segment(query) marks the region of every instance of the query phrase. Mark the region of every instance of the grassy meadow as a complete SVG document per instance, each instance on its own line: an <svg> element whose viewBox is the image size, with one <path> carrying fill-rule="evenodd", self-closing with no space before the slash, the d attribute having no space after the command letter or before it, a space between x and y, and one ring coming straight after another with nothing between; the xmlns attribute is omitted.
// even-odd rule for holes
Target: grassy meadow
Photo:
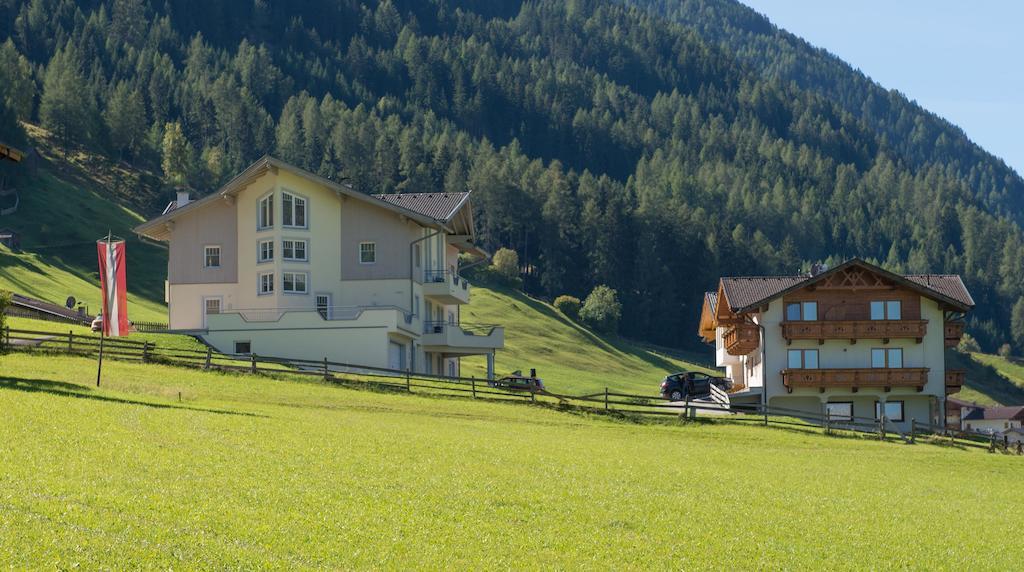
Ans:
<svg viewBox="0 0 1024 572"><path fill-rule="evenodd" d="M314 382L242 376L112 361L106 363L103 388L93 388L94 359L11 354L0 357L0 508L0 564L14 568L312 568L626 568L1011 569L1024 557L1024 546L1003 534L979 534L1012 526L1024 505L1018 489L1023 459L932 444L909 445L857 437L826 437L814 431L709 423L637 424L534 406L345 389Z"/></svg>

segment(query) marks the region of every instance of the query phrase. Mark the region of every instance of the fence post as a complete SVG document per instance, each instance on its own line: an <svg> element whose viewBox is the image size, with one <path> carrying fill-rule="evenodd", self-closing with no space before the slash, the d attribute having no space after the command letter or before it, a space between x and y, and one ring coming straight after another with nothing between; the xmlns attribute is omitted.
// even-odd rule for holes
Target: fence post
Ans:
<svg viewBox="0 0 1024 572"><path fill-rule="evenodd" d="M208 346L207 351L206 358L204 366L204 369L209 370L211 366L212 358L212 348Z"/></svg>
<svg viewBox="0 0 1024 572"><path fill-rule="evenodd" d="M824 423L826 435L831 435L831 421L830 417L826 412L826 415L824 419Z"/></svg>
<svg viewBox="0 0 1024 572"><path fill-rule="evenodd" d="M471 377L472 396L475 400L476 396L476 391L475 376Z"/></svg>
<svg viewBox="0 0 1024 572"><path fill-rule="evenodd" d="M994 433L991 434L989 450L990 453L994 453L996 448L996 438Z"/></svg>
<svg viewBox="0 0 1024 572"><path fill-rule="evenodd" d="M144 344L142 356L142 362L146 364L149 360L149 342L145 340Z"/></svg>
<svg viewBox="0 0 1024 572"><path fill-rule="evenodd" d="M1004 434L1003 439L1003 449L1004 453L1008 452L1009 448L1009 446L1008 435Z"/></svg>
<svg viewBox="0 0 1024 572"><path fill-rule="evenodd" d="M763 404L762 408L764 416L764 425L766 428L769 424L769 412L767 404Z"/></svg>
<svg viewBox="0 0 1024 572"><path fill-rule="evenodd" d="M251 354L251 360L250 373L255 374L257 371L257 357L255 353Z"/></svg>
<svg viewBox="0 0 1024 572"><path fill-rule="evenodd" d="M608 411L609 409L609 397L608 393L609 393L607 386L605 389L605 393L604 400L605 410Z"/></svg>
<svg viewBox="0 0 1024 572"><path fill-rule="evenodd" d="M323 372L324 370L324 379L325 381L329 380L328 366L328 362L327 357L324 357Z"/></svg>
<svg viewBox="0 0 1024 572"><path fill-rule="evenodd" d="M879 416L878 431L880 440L885 440L885 415L883 414Z"/></svg>
<svg viewBox="0 0 1024 572"><path fill-rule="evenodd" d="M5 326L4 331L0 331L0 352L6 351L10 343L10 326Z"/></svg>
<svg viewBox="0 0 1024 572"><path fill-rule="evenodd" d="M911 423L910 443L915 445L916 441L916 418L912 418Z"/></svg>
<svg viewBox="0 0 1024 572"><path fill-rule="evenodd" d="M68 353L72 353L73 351L73 331L69 329L68 338Z"/></svg>
<svg viewBox="0 0 1024 572"><path fill-rule="evenodd" d="M411 372L409 368L406 368L406 380L407 392L411 393Z"/></svg>

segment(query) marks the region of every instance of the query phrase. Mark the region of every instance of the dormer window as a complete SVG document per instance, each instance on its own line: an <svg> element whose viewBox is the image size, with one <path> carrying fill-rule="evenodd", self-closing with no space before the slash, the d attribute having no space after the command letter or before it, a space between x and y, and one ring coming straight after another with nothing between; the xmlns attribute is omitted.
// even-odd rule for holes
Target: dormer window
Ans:
<svg viewBox="0 0 1024 572"><path fill-rule="evenodd" d="M269 194L258 201L258 229L265 229L273 227L274 223L273 216L273 194Z"/></svg>
<svg viewBox="0 0 1024 572"><path fill-rule="evenodd" d="M891 300L889 301L872 301L870 305L871 320L901 320L901 302L898 300Z"/></svg>
<svg viewBox="0 0 1024 572"><path fill-rule="evenodd" d="M788 321L815 321L818 319L817 314L817 302L811 301L806 302L796 302L786 304L786 314L785 319Z"/></svg>
<svg viewBox="0 0 1024 572"><path fill-rule="evenodd" d="M307 203L306 199L285 191L282 195L282 223L284 227L301 228L307 228Z"/></svg>

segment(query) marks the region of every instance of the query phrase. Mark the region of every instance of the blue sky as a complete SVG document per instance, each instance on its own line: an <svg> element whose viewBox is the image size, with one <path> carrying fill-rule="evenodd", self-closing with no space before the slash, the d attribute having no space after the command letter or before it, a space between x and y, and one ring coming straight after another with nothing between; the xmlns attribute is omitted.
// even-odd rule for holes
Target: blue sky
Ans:
<svg viewBox="0 0 1024 572"><path fill-rule="evenodd" d="M886 88L898 90L919 104L962 128L968 137L1024 175L1024 30L1024 0L858 0L853 2L834 0L740 0L770 19L773 23L838 56Z"/></svg>

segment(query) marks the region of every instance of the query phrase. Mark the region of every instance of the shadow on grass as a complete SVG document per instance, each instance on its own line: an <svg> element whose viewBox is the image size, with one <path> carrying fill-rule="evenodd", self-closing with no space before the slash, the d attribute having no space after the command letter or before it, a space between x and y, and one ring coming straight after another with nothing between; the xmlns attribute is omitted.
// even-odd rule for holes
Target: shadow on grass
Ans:
<svg viewBox="0 0 1024 572"><path fill-rule="evenodd" d="M966 371L966 386L1003 405L1024 404L1024 387L1019 386L991 365L984 364L976 359L952 350L947 350L945 356L949 369L962 369Z"/></svg>
<svg viewBox="0 0 1024 572"><path fill-rule="evenodd" d="M45 393L62 397L69 397L93 400L111 403L140 406L161 409L171 409L193 411L213 414L252 417L265 417L267 416L252 413L179 405L165 404L141 401L83 392L91 389L79 385L70 383L39 379L9 377L0 379L0 389L14 390L30 393Z"/></svg>

